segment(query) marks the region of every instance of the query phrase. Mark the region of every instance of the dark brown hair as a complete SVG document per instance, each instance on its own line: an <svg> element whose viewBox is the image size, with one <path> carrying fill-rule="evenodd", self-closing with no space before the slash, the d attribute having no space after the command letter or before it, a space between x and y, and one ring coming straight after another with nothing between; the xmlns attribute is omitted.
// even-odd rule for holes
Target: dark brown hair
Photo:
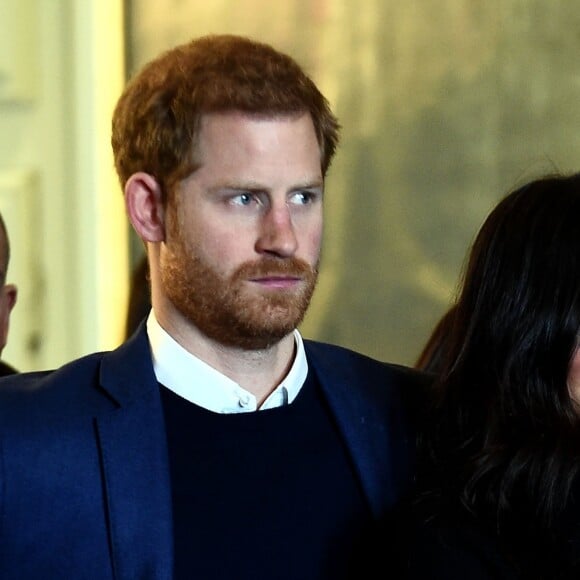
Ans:
<svg viewBox="0 0 580 580"><path fill-rule="evenodd" d="M534 576L552 578L554 561L546 556L547 570L545 577L537 557L546 555L556 523L569 505L574 484L580 472L580 418L567 386L570 365L577 348L580 329L580 175L547 175L515 190L500 201L482 225L469 254L446 345L447 353L436 389L435 406L423 433L420 448L425 467L420 478L425 497L461 506L491 529L511 552L519 569L534 568Z"/></svg>

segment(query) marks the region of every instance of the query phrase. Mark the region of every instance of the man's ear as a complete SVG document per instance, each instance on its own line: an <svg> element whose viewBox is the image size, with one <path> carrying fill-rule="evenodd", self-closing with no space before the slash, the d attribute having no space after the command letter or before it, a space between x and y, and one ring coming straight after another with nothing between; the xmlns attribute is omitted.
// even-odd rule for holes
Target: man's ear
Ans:
<svg viewBox="0 0 580 580"><path fill-rule="evenodd" d="M6 284L0 288L0 354L6 345L8 337L10 321L10 314L17 300L17 287L13 284Z"/></svg>
<svg viewBox="0 0 580 580"><path fill-rule="evenodd" d="M137 172L128 179L125 186L125 203L128 216L136 232L144 242L162 242L165 238L164 211L162 189L156 178L149 174L142 172Z"/></svg>
<svg viewBox="0 0 580 580"><path fill-rule="evenodd" d="M18 291L16 285L12 284L5 284L3 290L5 294L6 304L8 311L11 312L17 301Z"/></svg>

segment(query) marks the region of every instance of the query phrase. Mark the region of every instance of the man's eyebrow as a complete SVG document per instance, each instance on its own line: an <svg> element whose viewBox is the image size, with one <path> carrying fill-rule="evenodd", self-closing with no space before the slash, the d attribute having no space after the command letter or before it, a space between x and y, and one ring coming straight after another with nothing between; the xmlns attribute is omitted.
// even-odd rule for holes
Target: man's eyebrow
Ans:
<svg viewBox="0 0 580 580"><path fill-rule="evenodd" d="M300 183L293 187L292 189L315 189L322 188L324 185L324 181L320 179L316 179L316 180L308 182Z"/></svg>
<svg viewBox="0 0 580 580"><path fill-rule="evenodd" d="M209 189L212 191L226 190L237 191L269 191L271 188L259 182L253 181L241 181L239 182L224 182L216 184ZM324 179L315 179L315 180L296 183L289 188L290 191L295 191L303 189L319 189L324 187Z"/></svg>

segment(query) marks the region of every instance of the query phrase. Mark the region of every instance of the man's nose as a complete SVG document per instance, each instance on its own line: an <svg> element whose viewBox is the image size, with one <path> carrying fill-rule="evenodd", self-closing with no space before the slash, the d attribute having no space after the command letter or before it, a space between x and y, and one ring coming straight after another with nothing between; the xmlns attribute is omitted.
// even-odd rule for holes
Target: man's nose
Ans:
<svg viewBox="0 0 580 580"><path fill-rule="evenodd" d="M260 253L266 253L284 257L292 256L296 251L298 247L298 242L290 210L286 204L278 207L272 206L268 210L262 217L260 228L260 234L256 243L256 250Z"/></svg>

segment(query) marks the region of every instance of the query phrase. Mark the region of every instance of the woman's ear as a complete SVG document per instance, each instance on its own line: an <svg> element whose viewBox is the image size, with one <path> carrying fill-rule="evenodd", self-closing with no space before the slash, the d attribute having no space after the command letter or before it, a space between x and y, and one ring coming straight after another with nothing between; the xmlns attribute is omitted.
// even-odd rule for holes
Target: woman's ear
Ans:
<svg viewBox="0 0 580 580"><path fill-rule="evenodd" d="M144 242L162 242L165 238L164 209L162 188L156 178L147 173L137 172L128 179L125 186L125 203L128 216L136 232Z"/></svg>

